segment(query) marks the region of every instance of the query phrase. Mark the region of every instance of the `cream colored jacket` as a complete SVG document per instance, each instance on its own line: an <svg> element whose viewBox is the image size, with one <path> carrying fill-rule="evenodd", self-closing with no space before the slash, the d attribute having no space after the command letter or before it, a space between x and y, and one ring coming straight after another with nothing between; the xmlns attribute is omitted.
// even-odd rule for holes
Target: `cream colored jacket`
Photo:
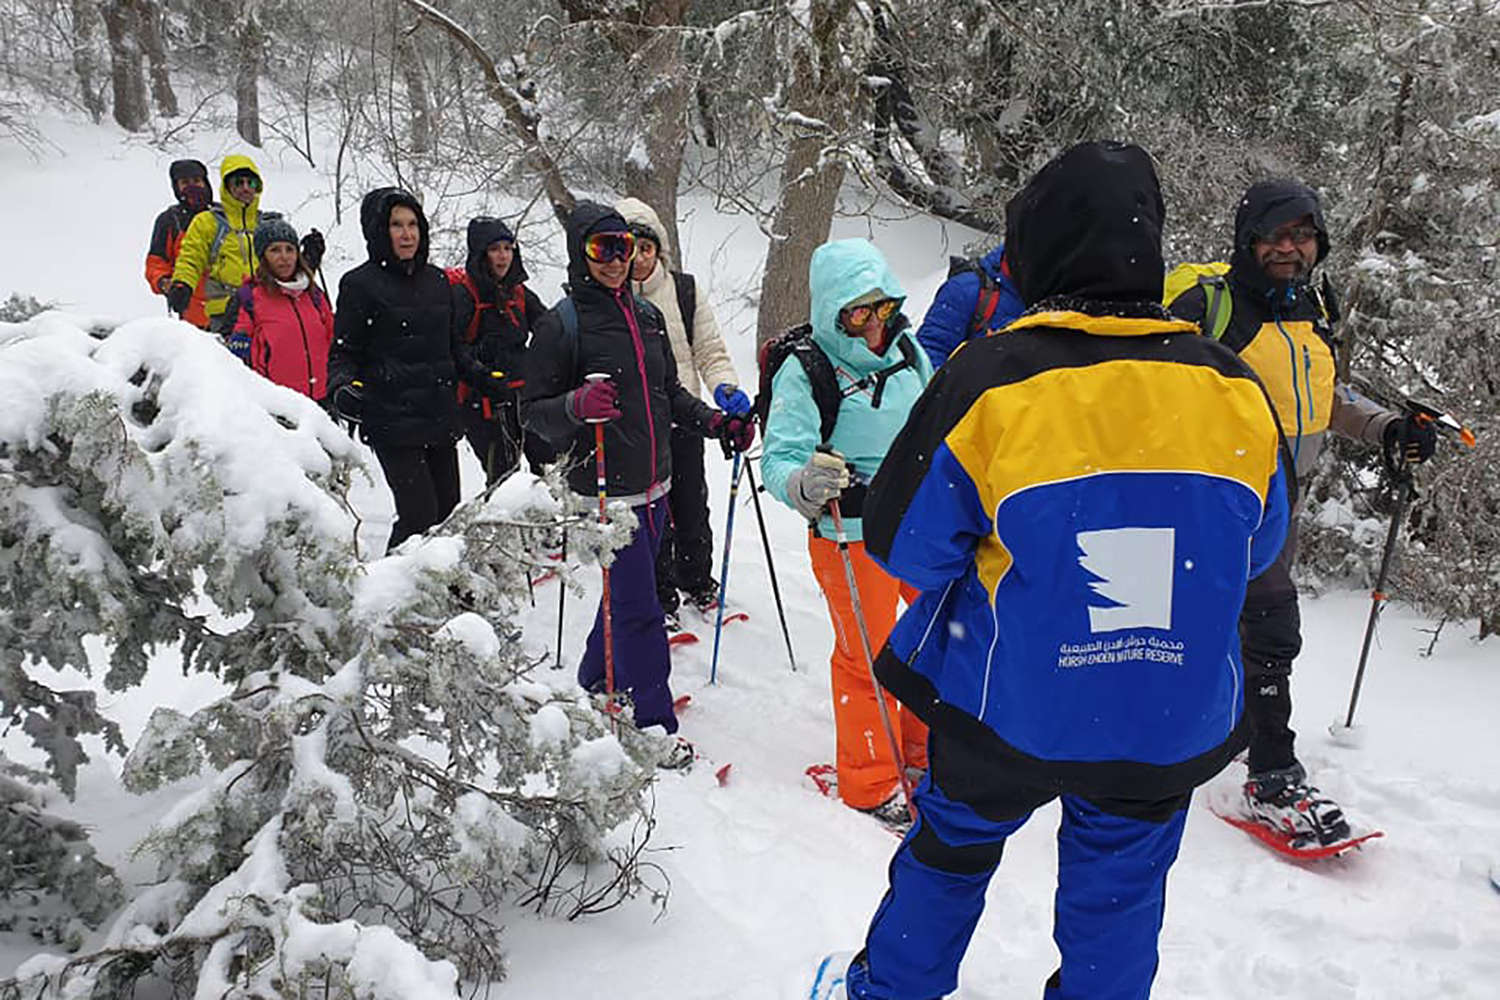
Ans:
<svg viewBox="0 0 1500 1000"><path fill-rule="evenodd" d="M663 313L682 385L694 394L711 400L714 388L721 384L741 386L703 285L698 283L693 335L690 343L677 301L676 284L671 272L673 253L658 215L649 205L637 199L625 198L615 203L614 207L630 224L646 224L661 237L657 266L646 280L632 283L632 290L654 304ZM746 394L754 396L753 387Z"/></svg>

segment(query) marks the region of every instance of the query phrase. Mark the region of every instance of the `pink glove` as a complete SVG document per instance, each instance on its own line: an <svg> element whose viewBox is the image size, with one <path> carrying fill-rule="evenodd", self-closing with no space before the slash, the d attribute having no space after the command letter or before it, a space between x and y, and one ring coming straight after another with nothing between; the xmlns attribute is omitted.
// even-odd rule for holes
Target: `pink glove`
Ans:
<svg viewBox="0 0 1500 1000"><path fill-rule="evenodd" d="M571 391L568 395L568 408L575 418L584 423L599 423L619 419L622 415L618 407L618 390L612 381L602 380L587 383L579 388Z"/></svg>
<svg viewBox="0 0 1500 1000"><path fill-rule="evenodd" d="M755 423L753 417L727 414L721 411L711 418L708 428L710 435L720 440L727 452L731 450L743 453L752 446L755 436Z"/></svg>

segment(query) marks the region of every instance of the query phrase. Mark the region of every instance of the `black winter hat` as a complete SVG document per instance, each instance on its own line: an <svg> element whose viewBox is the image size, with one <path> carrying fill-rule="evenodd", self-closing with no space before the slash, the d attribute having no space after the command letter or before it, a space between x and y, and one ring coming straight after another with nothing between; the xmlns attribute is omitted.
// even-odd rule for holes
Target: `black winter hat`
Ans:
<svg viewBox="0 0 1500 1000"><path fill-rule="evenodd" d="M481 216L470 220L467 229L467 243L469 257L482 254L494 243L503 241L515 243L514 233L501 218Z"/></svg>
<svg viewBox="0 0 1500 1000"><path fill-rule="evenodd" d="M420 239L416 255L411 263L411 270L426 265L430 244L429 223L416 196L410 192L396 187L381 187L366 193L361 203L360 220L369 258L377 263L388 264L397 262L390 239L389 226L392 210L398 206L408 207L416 215L420 233Z"/></svg>
<svg viewBox="0 0 1500 1000"><path fill-rule="evenodd" d="M586 237L595 233L625 233L631 230L624 218L613 207L590 201L581 201L576 204L568 219L566 227L569 262L568 271L570 281L576 284L593 283L587 264L583 246Z"/></svg>
<svg viewBox="0 0 1500 1000"><path fill-rule="evenodd" d="M299 247L299 237L293 226L282 215L271 213L262 213L253 235L254 252L257 258L263 258L266 250L272 243L281 242L289 243L294 247Z"/></svg>
<svg viewBox="0 0 1500 1000"><path fill-rule="evenodd" d="M169 167L169 177L174 197L180 198L178 187L181 180L191 177L197 177L204 182L205 187L209 187L209 180L207 168L205 164L195 159L181 159L172 162Z"/></svg>
<svg viewBox="0 0 1500 1000"><path fill-rule="evenodd" d="M1007 205L1005 255L1021 298L1028 307L1047 298L1066 296L1104 302L1160 302L1164 269L1160 243L1165 211L1157 175L1149 155L1138 146L1109 140L1077 144L1047 163Z"/></svg>
<svg viewBox="0 0 1500 1000"><path fill-rule="evenodd" d="M1255 239L1268 236L1281 226L1306 216L1310 217L1317 232L1318 250L1314 266L1324 260L1330 249L1330 241L1318 194L1309 187L1291 180L1267 180L1251 185L1237 205L1234 226L1234 246L1231 261L1237 279L1253 288L1268 289L1273 283L1255 258L1253 243Z"/></svg>

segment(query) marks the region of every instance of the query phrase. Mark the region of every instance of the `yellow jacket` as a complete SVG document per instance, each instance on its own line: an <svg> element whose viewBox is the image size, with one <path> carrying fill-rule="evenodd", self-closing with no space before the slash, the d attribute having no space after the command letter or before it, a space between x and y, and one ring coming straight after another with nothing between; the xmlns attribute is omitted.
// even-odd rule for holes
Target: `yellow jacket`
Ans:
<svg viewBox="0 0 1500 1000"><path fill-rule="evenodd" d="M250 158L242 155L232 155L224 158L220 168L222 207L199 213L190 224L182 240L172 276L173 282L183 282L195 288L203 277L205 311L211 320L224 312L231 297L245 280L255 275L257 262L253 248L253 234L259 218L259 191L247 205L230 196L225 179L235 171L248 170L260 177L259 169ZM217 254L210 260L221 224L228 228Z"/></svg>

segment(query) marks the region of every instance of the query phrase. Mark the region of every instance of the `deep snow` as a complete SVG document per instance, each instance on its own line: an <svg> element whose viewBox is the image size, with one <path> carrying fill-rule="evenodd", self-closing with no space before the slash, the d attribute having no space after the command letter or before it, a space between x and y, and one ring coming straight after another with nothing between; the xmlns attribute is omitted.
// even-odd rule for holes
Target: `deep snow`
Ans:
<svg viewBox="0 0 1500 1000"><path fill-rule="evenodd" d="M1360 704L1361 747L1337 745L1325 729L1345 708L1369 598L1358 592L1336 590L1304 602L1305 646L1294 681L1299 749L1318 783L1342 803L1356 825L1382 828L1387 836L1356 856L1316 865L1288 864L1211 816L1205 802L1234 794L1242 771L1237 764L1198 795L1172 879L1155 997L1318 998L1500 997L1500 898L1484 876L1500 856L1500 645L1474 642L1471 623L1449 624L1430 658L1422 656L1432 624L1398 602L1385 615ZM705 641L675 653L674 687L694 697L682 726L705 758L692 773L662 777L656 788L655 860L670 880L671 900L659 920L646 900L572 925L516 913L507 922L510 975L495 997L793 998L825 951L855 947L880 896L894 840L871 821L817 795L801 773L808 764L831 758L833 737L826 665L832 635L808 564L800 519L768 497L762 497L800 669L790 671L772 603L753 511L742 490L731 564L730 601L752 617L725 630L717 686L707 686L712 623L690 623ZM0 301L13 290L62 301L70 311L128 317L161 315L163 302L148 293L140 271L152 219L168 202L165 165L180 154L211 160L240 147L217 135L166 153L107 128L50 119L43 126L58 150L41 163L0 144L0 174L14 237L0 254ZM1056 959L1050 936L1056 809L1049 806L1012 840L963 971L961 996L974 1000L1037 996ZM752 380L754 323L746 294L756 288L764 240L749 219L717 216L706 198L684 199L686 261L718 315L743 379ZM185 790L181 785L136 798L118 786L119 762L99 754L81 777L78 800L56 806L91 825L102 857L139 884L153 878L148 865L129 856L130 847ZM924 218L873 223L856 217L839 222L834 236L873 235L909 289L912 317L919 320L953 253L974 234ZM293 154L255 154L268 179L264 202L330 234L329 279L361 259L363 243L348 215L336 229L324 194L332 185ZM164 652L144 687L101 699L132 740L154 706L196 709L219 690L213 678L182 676L172 653ZM550 303L559 292L561 235L541 216L524 239L536 290ZM372 481L357 490L367 552L382 548L391 508L373 461ZM542 671L547 682L566 684L592 614L592 601L568 600L564 672ZM557 584L541 586L522 641L549 650L555 633ZM709 465L717 541L721 545L729 465ZM29 941L0 935L0 979L36 949ZM481 485L478 464L462 450L466 496ZM0 736L7 752L27 759L22 740ZM713 778L722 763L734 764L726 786ZM461 263L457 252L434 262Z"/></svg>

